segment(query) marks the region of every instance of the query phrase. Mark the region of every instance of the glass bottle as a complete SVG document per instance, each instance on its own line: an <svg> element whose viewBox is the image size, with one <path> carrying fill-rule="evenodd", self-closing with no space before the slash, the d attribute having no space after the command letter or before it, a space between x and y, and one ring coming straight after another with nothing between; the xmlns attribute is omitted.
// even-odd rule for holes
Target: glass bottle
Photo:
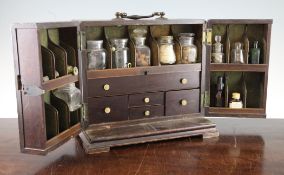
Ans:
<svg viewBox="0 0 284 175"><path fill-rule="evenodd" d="M223 49L223 44L221 42L221 37L220 35L216 35L215 38L215 44L213 44L212 60L212 63L223 63L224 56Z"/></svg>
<svg viewBox="0 0 284 175"><path fill-rule="evenodd" d="M232 48L231 55L231 63L237 63L239 64L242 63L240 64L244 63L244 53L242 48L242 44L240 42L236 42L235 44L235 48L233 50Z"/></svg>
<svg viewBox="0 0 284 175"><path fill-rule="evenodd" d="M129 49L130 48L126 47L128 40L129 39L113 39L111 40L112 50L112 68L126 68L131 67L131 63L129 63Z"/></svg>
<svg viewBox="0 0 284 175"><path fill-rule="evenodd" d="M243 108L243 104L241 100L240 99L240 93L235 92L233 93L232 94L232 98L229 104L229 108L231 108L238 109Z"/></svg>
<svg viewBox="0 0 284 175"><path fill-rule="evenodd" d="M223 107L224 105L224 90L223 92L224 88L223 76L222 78L222 76L218 76L217 81L217 89L216 98L216 102L215 106L218 107Z"/></svg>
<svg viewBox="0 0 284 175"><path fill-rule="evenodd" d="M197 47L193 44L194 40L195 33L181 33L179 38L179 42L180 42L182 48L181 63L185 64L192 63L196 63L197 61Z"/></svg>
<svg viewBox="0 0 284 175"><path fill-rule="evenodd" d="M53 93L57 98L61 99L66 102L67 106L68 104L69 109L71 112L76 110L80 108L81 106L81 92L77 87L76 89L75 83L71 83L67 85L57 89L53 91Z"/></svg>
<svg viewBox="0 0 284 175"><path fill-rule="evenodd" d="M160 64L175 64L176 62L176 57L173 46L174 45L173 40L173 36L161 36L158 41L159 45L159 56Z"/></svg>
<svg viewBox="0 0 284 175"><path fill-rule="evenodd" d="M106 50L102 48L103 40L90 40L88 41L87 41L88 59L88 69L93 69L97 70L102 69L106 69Z"/></svg>
<svg viewBox="0 0 284 175"><path fill-rule="evenodd" d="M150 54L151 54L150 52L150 48L145 45L145 39L147 38L143 37L136 37L134 38L135 42L136 50L135 49L136 53L136 66L149 66L151 65Z"/></svg>
<svg viewBox="0 0 284 175"><path fill-rule="evenodd" d="M260 56L260 48L258 48L258 41L255 41L254 44L254 48L251 49L250 56L250 60L251 64L259 64Z"/></svg>

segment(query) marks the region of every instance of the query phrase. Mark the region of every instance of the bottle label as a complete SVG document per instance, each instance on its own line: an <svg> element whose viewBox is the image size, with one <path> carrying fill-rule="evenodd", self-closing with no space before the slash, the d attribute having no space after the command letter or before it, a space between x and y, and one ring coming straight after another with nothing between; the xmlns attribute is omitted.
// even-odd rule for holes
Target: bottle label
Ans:
<svg viewBox="0 0 284 175"><path fill-rule="evenodd" d="M229 108L239 109L244 107L243 106L242 102L230 102L229 104Z"/></svg>

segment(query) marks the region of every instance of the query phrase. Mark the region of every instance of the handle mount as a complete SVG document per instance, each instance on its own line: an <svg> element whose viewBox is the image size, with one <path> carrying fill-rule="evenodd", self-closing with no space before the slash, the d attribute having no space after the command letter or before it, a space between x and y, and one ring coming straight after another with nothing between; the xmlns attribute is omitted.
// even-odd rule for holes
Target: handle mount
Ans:
<svg viewBox="0 0 284 175"><path fill-rule="evenodd" d="M115 15L117 19L125 18L130 19L136 20L146 18L150 18L155 16L159 16L160 18L164 18L165 14L164 12L155 12L150 15L146 16L148 15L144 16L138 15L127 15L127 13L123 12L116 12Z"/></svg>

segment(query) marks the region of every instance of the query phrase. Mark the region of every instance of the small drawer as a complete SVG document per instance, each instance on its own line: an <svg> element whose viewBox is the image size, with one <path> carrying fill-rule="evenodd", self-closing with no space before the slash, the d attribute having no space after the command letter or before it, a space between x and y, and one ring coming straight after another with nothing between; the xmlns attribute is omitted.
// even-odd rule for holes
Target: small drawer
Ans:
<svg viewBox="0 0 284 175"><path fill-rule="evenodd" d="M110 122L117 121L128 120L128 97L126 96L115 96L113 97L109 97L93 98L89 98L88 102L89 120L90 124L97 123Z"/></svg>
<svg viewBox="0 0 284 175"><path fill-rule="evenodd" d="M132 107L136 106L153 105L163 105L164 103L164 93L162 92L158 92L156 93L148 93L138 94L130 95L129 98L129 106Z"/></svg>
<svg viewBox="0 0 284 175"><path fill-rule="evenodd" d="M137 119L153 117L158 116L163 116L164 114L164 106L162 105L158 105L156 106L147 106L132 108L128 109L130 110L129 118L130 120L133 119Z"/></svg>
<svg viewBox="0 0 284 175"><path fill-rule="evenodd" d="M199 100L200 94L200 90L198 89L195 89L191 90L187 90L175 91L171 91L166 93L166 116L183 114L195 113L199 113L200 109L199 104L200 104Z"/></svg>
<svg viewBox="0 0 284 175"><path fill-rule="evenodd" d="M187 71L189 72L184 72L170 73L160 74L140 75L134 76L116 77L106 78L88 79L88 96L91 97L110 96L131 94L145 92L151 92L166 91L184 89L192 89L200 87L200 71Z"/></svg>

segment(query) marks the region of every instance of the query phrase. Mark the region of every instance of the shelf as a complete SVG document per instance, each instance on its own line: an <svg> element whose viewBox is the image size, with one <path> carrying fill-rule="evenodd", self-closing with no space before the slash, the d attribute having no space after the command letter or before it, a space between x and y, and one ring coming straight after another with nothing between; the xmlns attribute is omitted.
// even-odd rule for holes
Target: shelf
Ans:
<svg viewBox="0 0 284 175"><path fill-rule="evenodd" d="M44 82L43 81L42 88L43 90L48 91L58 88L67 84L77 82L78 80L78 76L72 75L68 75L54 79Z"/></svg>
<svg viewBox="0 0 284 175"><path fill-rule="evenodd" d="M209 107L208 112L209 116L224 116L229 117L227 116L244 117L265 117L265 109L263 108L249 108L235 109L219 107Z"/></svg>
<svg viewBox="0 0 284 175"><path fill-rule="evenodd" d="M266 72L268 69L268 65L266 64L226 64L228 63L219 64L211 63L210 66L210 71L227 71L232 72L236 71L249 72Z"/></svg>
<svg viewBox="0 0 284 175"><path fill-rule="evenodd" d="M180 64L172 65L152 66L144 67L124 68L115 69L95 70L88 70L87 77L89 78L87 79L104 78L110 77L127 76L147 75L149 74L161 74L165 73L182 72L189 71L187 70L194 71L201 71L201 63L196 63L194 64Z"/></svg>

